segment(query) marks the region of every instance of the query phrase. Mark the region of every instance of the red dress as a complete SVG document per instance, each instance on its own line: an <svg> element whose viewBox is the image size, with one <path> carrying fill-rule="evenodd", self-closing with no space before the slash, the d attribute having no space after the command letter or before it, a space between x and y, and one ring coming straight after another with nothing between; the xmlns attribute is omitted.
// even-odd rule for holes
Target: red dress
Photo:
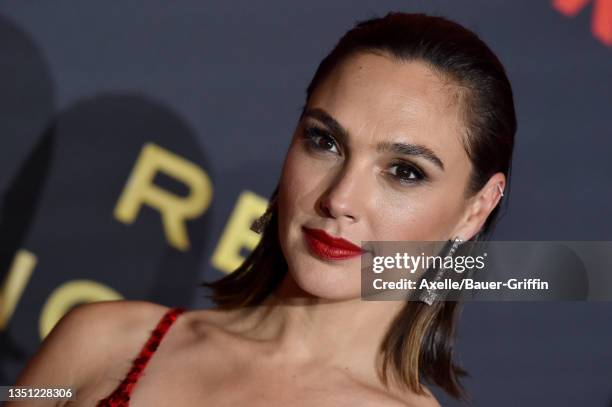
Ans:
<svg viewBox="0 0 612 407"><path fill-rule="evenodd" d="M185 309L180 307L176 307L168 310L161 319L142 349L138 357L134 359L132 367L126 376L114 391L107 397L99 401L96 407L124 407L129 406L130 394L144 370L149 360L159 345L162 339L172 324Z"/></svg>

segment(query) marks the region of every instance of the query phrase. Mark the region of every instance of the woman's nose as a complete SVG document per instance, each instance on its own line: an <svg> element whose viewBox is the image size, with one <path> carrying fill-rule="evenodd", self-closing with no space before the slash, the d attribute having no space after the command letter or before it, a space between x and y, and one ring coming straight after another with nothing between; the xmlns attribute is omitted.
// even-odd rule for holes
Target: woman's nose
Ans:
<svg viewBox="0 0 612 407"><path fill-rule="evenodd" d="M364 171L357 168L350 168L346 167L334 178L329 186L320 200L319 205L325 216L332 217L336 219L345 218L349 219L354 222L360 219L360 212L367 195L365 189L365 176L359 171Z"/></svg>

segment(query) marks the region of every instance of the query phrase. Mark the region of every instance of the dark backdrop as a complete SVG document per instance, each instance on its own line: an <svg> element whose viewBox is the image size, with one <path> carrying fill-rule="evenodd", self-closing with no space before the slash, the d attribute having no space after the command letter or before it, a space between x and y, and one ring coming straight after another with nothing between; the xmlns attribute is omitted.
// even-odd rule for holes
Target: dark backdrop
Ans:
<svg viewBox="0 0 612 407"><path fill-rule="evenodd" d="M500 57L513 84L519 124L512 177L505 214L493 238L501 240L610 240L612 233L611 138L612 0L515 1L273 1L149 2L4 1L0 3L0 260L4 305L0 315L0 384L10 384L58 317L76 303L114 298L144 299L171 305L209 307L197 285L202 279L211 279L234 267L257 241L246 225L261 210L278 179L284 154L304 100L306 86L319 61L354 22L393 10L433 13L453 19L478 33ZM471 303L464 306L457 344L458 358L472 375L466 382L475 406L612 406L612 303L533 303ZM435 388L443 405L456 405Z"/></svg>

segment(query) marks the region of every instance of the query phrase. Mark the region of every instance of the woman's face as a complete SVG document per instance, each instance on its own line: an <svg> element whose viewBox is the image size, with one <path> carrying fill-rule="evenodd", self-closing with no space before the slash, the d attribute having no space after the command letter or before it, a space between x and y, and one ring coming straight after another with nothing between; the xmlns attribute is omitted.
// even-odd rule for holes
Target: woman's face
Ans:
<svg viewBox="0 0 612 407"><path fill-rule="evenodd" d="M295 132L283 165L279 194L279 235L281 247L289 265L289 273L300 289L313 296L331 299L359 298L360 294L360 256L337 261L321 258L310 250L302 228L321 229L333 236L343 238L359 246L364 241L388 240L443 241L460 235L465 241L473 236L463 235L462 224L468 203L464 195L472 165L462 143L462 126L458 107L451 96L451 89L422 62L399 62L380 55L360 53L350 58L335 69L313 92Z"/></svg>

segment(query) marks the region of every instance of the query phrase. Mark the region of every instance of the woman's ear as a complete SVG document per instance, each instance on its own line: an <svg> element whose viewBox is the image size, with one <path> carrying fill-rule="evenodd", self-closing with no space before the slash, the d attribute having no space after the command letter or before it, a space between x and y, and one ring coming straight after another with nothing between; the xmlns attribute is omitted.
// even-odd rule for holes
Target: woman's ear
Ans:
<svg viewBox="0 0 612 407"><path fill-rule="evenodd" d="M506 179L504 173L498 172L491 177L481 190L468 200L463 216L456 229L454 234L449 238L459 237L465 241L469 240L479 232L485 223L489 215L499 203L505 189Z"/></svg>

